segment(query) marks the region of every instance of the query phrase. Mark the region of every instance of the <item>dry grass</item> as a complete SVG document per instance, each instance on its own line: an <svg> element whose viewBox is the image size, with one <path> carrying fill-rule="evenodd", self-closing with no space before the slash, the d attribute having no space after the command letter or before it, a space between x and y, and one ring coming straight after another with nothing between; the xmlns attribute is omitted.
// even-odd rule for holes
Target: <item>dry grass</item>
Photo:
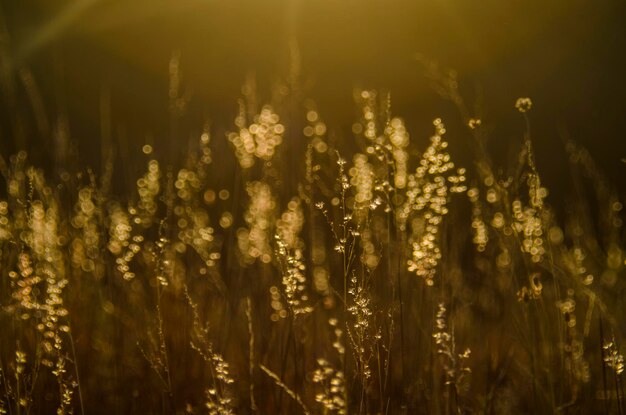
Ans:
<svg viewBox="0 0 626 415"><path fill-rule="evenodd" d="M0 196L0 413L262 413L266 414L539 413L625 413L622 369L624 264L621 200L585 150L568 141L566 145L578 187L566 216L557 217L534 159L531 133L532 102L525 97L510 105L520 116L519 158L508 174L497 174L486 148L487 122L466 108L453 73L426 66L435 90L457 107L467 130L447 131L442 119L433 120L433 132L408 132L402 119L391 113L389 96L360 90L355 95L360 114L350 139L332 141L322 115L310 102L284 96L258 108L252 87L242 99L231 133L213 138L208 128L196 139L183 166L164 166L150 155L150 146L127 162L145 161L146 172L137 179L135 194L112 194L111 162L100 173L73 171L45 175L21 152L0 163L6 191ZM446 139L450 134L472 138L474 165L459 168L452 159ZM229 142L233 152L213 155L215 142ZM169 92L173 102L180 98L176 87Z"/></svg>

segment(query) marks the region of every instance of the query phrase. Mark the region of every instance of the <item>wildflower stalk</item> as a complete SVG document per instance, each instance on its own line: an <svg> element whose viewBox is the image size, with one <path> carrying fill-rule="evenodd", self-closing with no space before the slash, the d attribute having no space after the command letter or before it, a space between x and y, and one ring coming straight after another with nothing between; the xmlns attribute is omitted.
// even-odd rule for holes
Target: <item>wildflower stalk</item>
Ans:
<svg viewBox="0 0 626 415"><path fill-rule="evenodd" d="M72 355L74 369L76 378L76 382L78 391L79 403L81 410L81 414L86 414L84 407L83 397L81 383L79 373L77 357L74 340L72 335L72 331L69 329L68 334Z"/></svg>
<svg viewBox="0 0 626 415"><path fill-rule="evenodd" d="M249 354L248 358L249 362L249 389L250 409L251 413L256 413L258 409L256 403L254 395L254 369L255 365L254 360L254 349L255 345L254 340L254 333L252 321L252 305L250 297L246 297L246 312L247 324L249 340Z"/></svg>
<svg viewBox="0 0 626 415"><path fill-rule="evenodd" d="M258 365L264 373L265 372L274 382L274 383L296 402L298 403L302 410L305 415L310 415L310 412L298 394L292 390L285 384L282 382L280 377L262 364Z"/></svg>

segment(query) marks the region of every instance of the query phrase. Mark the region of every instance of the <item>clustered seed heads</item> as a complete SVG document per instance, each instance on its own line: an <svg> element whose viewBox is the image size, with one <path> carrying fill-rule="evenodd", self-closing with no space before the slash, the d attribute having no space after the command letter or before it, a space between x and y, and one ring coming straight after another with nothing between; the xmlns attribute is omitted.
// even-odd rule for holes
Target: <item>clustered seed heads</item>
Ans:
<svg viewBox="0 0 626 415"><path fill-rule="evenodd" d="M276 235L276 256L282 267L282 284L286 300L294 316L301 314L306 314L312 312L313 308L307 305L308 301L308 296L306 292L306 278L304 273L306 269L303 260L302 250L298 249L289 249L289 246L281 239L279 235Z"/></svg>
<svg viewBox="0 0 626 415"><path fill-rule="evenodd" d="M306 114L307 124L303 129L303 134L311 140L310 144L317 153L326 153L328 149L328 145L325 140L324 137L327 131L326 124L322 121L318 112L313 109L309 109Z"/></svg>
<svg viewBox="0 0 626 415"><path fill-rule="evenodd" d="M338 320L335 318L330 318L328 322L329 325L334 328L335 339L332 345L339 355L342 356L345 354L345 348L343 340L343 330L338 327Z"/></svg>
<svg viewBox="0 0 626 415"><path fill-rule="evenodd" d="M390 122L386 128L385 131L391 145L391 152L394 162L394 184L396 189L404 189L407 184L408 166L409 156L406 148L409 144L410 137L403 120L400 118L394 117Z"/></svg>
<svg viewBox="0 0 626 415"><path fill-rule="evenodd" d="M528 112L532 107L532 102L530 98L526 97L521 97L516 100L515 107L519 112L524 113Z"/></svg>
<svg viewBox="0 0 626 415"><path fill-rule="evenodd" d="M170 249L171 241L162 235L156 242L154 247L151 252L155 266L155 273L157 284L161 287L165 287L169 285L173 274L173 261L172 257L173 251Z"/></svg>
<svg viewBox="0 0 626 415"><path fill-rule="evenodd" d="M201 185L200 179L195 171L182 168L184 169L179 170L174 186L175 186L177 195L182 201L188 202L192 200L193 196L198 193Z"/></svg>
<svg viewBox="0 0 626 415"><path fill-rule="evenodd" d="M0 201L0 243L2 242L11 240L12 234L11 226L10 225L8 203L5 201Z"/></svg>
<svg viewBox="0 0 626 415"><path fill-rule="evenodd" d="M20 251L17 256L17 271L12 270L8 272L12 300L5 310L13 313L23 327L29 326L38 332L37 336L40 340L31 362L27 360L27 352L18 345L15 358L15 370L18 381L26 385L25 381L35 375L39 365L49 368L51 373L55 376L59 389L59 405L56 413L63 414L71 412L73 390L77 385L67 373L66 337L70 330L67 319L68 313L64 300L66 288L68 284L65 251L67 239L61 237L64 224L60 219L59 207L51 188L47 186L41 171L30 167L16 184L13 192L15 196L19 197L24 195L20 189L25 187L27 178L29 191L27 198L18 209L23 212L13 216L18 219L15 223L19 228ZM16 391L16 400L24 409L30 406L30 396ZM32 363L33 373L27 373L28 363Z"/></svg>
<svg viewBox="0 0 626 415"><path fill-rule="evenodd" d="M12 298L23 308L22 313L22 318L26 318L30 317L30 310L36 309L40 307L40 305L34 294L34 288L44 280L33 272L34 270L29 256L25 251L19 254L18 266L19 272L11 271L8 274L11 279L11 285L13 288Z"/></svg>
<svg viewBox="0 0 626 415"><path fill-rule="evenodd" d="M488 229L482 217L482 207L479 198L479 189L474 187L468 190L467 194L472 204L472 221L471 225L473 232L473 237L472 241L476 247L477 251L481 252L485 251L487 245L489 240Z"/></svg>
<svg viewBox="0 0 626 415"><path fill-rule="evenodd" d="M412 257L408 261L408 270L423 278L428 285L433 285L437 266L441 258L441 253L438 243L439 229L444 217L448 212L447 206L449 193L457 193L466 191L464 169L459 169L453 174L454 164L450 159L450 155L445 152L448 143L442 139L446 129L440 119L435 119L434 124L436 131L435 135L431 137L431 144L425 152L415 173L409 176L406 196L407 200L403 208L400 212L400 223L405 223L411 215L419 214L415 217L412 241Z"/></svg>
<svg viewBox="0 0 626 415"><path fill-rule="evenodd" d="M93 182L92 184L79 190L78 196L78 200L75 207L75 214L71 222L73 227L80 230L81 234L72 240L72 256L71 260L74 267L79 268L86 272L94 272L97 266L96 262L100 254L100 232L98 218L101 213L97 205L96 196L96 190Z"/></svg>
<svg viewBox="0 0 626 415"><path fill-rule="evenodd" d="M359 333L359 337L364 337L364 334L368 329L370 325L370 321L373 314L370 308L370 303L371 301L368 293L358 282L356 275L354 273L350 280L350 287L348 291L351 297L352 301L351 305L348 307L348 311L354 319L354 325L355 333Z"/></svg>
<svg viewBox="0 0 626 415"><path fill-rule="evenodd" d="M144 240L144 236L140 234L133 235L133 226L139 226L141 219L136 208L130 207L125 211L118 202L110 203L109 210L109 240L107 246L110 252L116 257L115 261L117 270L122 274L124 280L129 281L135 279L135 274L131 269L130 265L134 258L142 249Z"/></svg>
<svg viewBox="0 0 626 415"><path fill-rule="evenodd" d="M319 293L326 296L330 296L331 292L330 285L330 275L327 261L326 242L324 238L324 230L320 227L314 227L310 237L312 250L311 254L312 274L312 287ZM323 215L326 215L325 203L321 202L317 202L315 205L315 209L321 210Z"/></svg>
<svg viewBox="0 0 626 415"><path fill-rule="evenodd" d="M269 289L271 299L270 304L273 311L270 317L270 321L276 322L282 319L287 318L288 314L287 310L283 303L282 299L281 290L277 286L273 285Z"/></svg>
<svg viewBox="0 0 626 415"><path fill-rule="evenodd" d="M126 211L117 203L112 203L109 212L109 237L108 248L111 253L115 255L121 254L124 249L128 247L132 229L129 217Z"/></svg>
<svg viewBox="0 0 626 415"><path fill-rule="evenodd" d="M472 372L466 363L470 356L471 352L469 348L462 353L458 354L455 352L456 347L454 335L449 332L447 328L446 317L446 308L444 304L440 302L436 316L436 330L433 334L437 348L437 353L443 356L443 366L446 373L446 383L454 386L458 393L464 386L467 376Z"/></svg>
<svg viewBox="0 0 626 415"><path fill-rule="evenodd" d="M569 289L565 300L557 302L557 306L563 319L566 328L565 330L566 334L564 344L562 345L566 358L566 367L573 376L579 382L588 382L590 378L589 364L584 357L584 348L583 341L580 336L577 329L576 308L576 302L574 298L574 290Z"/></svg>
<svg viewBox="0 0 626 415"><path fill-rule="evenodd" d="M313 382L321 385L321 391L315 395L315 400L323 406L325 412L336 414L347 414L345 397L346 390L344 373L340 370L336 369L327 359L322 358L318 358L316 362L317 366L312 375ZM335 318L330 318L328 322L329 326L334 329L335 340L332 345L339 355L341 359L344 359L345 349L343 342L343 330L338 327L338 320Z"/></svg>
<svg viewBox="0 0 626 415"><path fill-rule="evenodd" d="M369 228L364 228L360 233L360 240L362 248L362 253L360 257L362 262L370 271L375 269L378 265L381 259L381 256L377 249L374 238L375 232Z"/></svg>
<svg viewBox="0 0 626 415"><path fill-rule="evenodd" d="M346 403L344 398L345 394L345 381L343 372L335 369L331 365L326 359L320 358L317 361L317 367L313 373L313 382L322 385L322 392L315 395L315 400L323 406L325 412L340 415L346 414Z"/></svg>
<svg viewBox="0 0 626 415"><path fill-rule="evenodd" d="M206 390L206 401L205 405L210 415L232 415L236 412L233 412L232 405L233 403L231 398L220 396L215 388L210 388Z"/></svg>
<svg viewBox="0 0 626 415"><path fill-rule="evenodd" d="M249 207L245 213L244 218L248 228L240 228L237 232L238 245L243 258L244 263L250 264L258 258L264 263L270 263L272 258L272 249L271 245L272 237L272 230L275 220L276 203L269 185L263 182L255 181L247 185L247 192L250 198Z"/></svg>
<svg viewBox="0 0 626 415"><path fill-rule="evenodd" d="M482 122L479 118L470 118L468 122L468 127L473 130L478 129L480 126Z"/></svg>
<svg viewBox="0 0 626 415"><path fill-rule="evenodd" d="M543 234L543 227L541 218L535 208L531 207L524 208L520 200L513 201L512 209L514 220L513 227L517 233L521 235L522 239L522 243L521 248L524 253L529 254L532 261L536 263L541 262L545 254L545 250Z"/></svg>
<svg viewBox="0 0 626 415"><path fill-rule="evenodd" d="M374 184L375 174L374 176L373 166L369 163L366 155L358 153L354 157L354 166L349 169L350 183L353 187L355 191L355 211L360 214L366 212L373 198Z"/></svg>
<svg viewBox="0 0 626 415"><path fill-rule="evenodd" d="M368 154L375 154L375 145L380 145L383 141L383 137L378 135L378 128L376 119L377 109L376 101L377 101L377 91L370 91L364 90L356 95L357 102L361 105L362 115L361 121L353 125L353 132L356 134L363 134L368 144L368 146L366 150Z"/></svg>
<svg viewBox="0 0 626 415"><path fill-rule="evenodd" d="M287 210L283 212L280 218L276 222L276 231L278 236L282 241L287 249L301 248L303 246L303 242L299 237L299 235L302 230L304 223L304 215L302 209L302 203L300 198L295 197L290 200L287 206Z"/></svg>
<svg viewBox="0 0 626 415"><path fill-rule="evenodd" d="M215 229L210 225L211 221L207 210L199 202L204 171L199 165L197 170L187 169L181 169L174 184L177 191L178 200L173 212L176 217L177 240L174 244L174 248L179 254L184 254L188 247L197 253L203 261L206 267L201 268L201 273L206 273L206 269L216 265L221 256L217 249L215 238ZM207 146L201 153L205 163L210 163L210 153ZM208 134L201 135L201 145L205 145L202 140L208 140Z"/></svg>
<svg viewBox="0 0 626 415"><path fill-rule="evenodd" d="M229 364L224 359L222 355L214 350L213 344L209 339L209 330L208 326L202 324L197 304L193 302L187 290L185 290L185 295L193 314L193 324L192 339L190 342L190 347L198 353L209 367L211 372L213 385L206 390L206 399L205 406L211 415L226 415L234 414L234 409L235 403L232 397L233 394L232 387L235 381L231 374L231 370Z"/></svg>
<svg viewBox="0 0 626 415"><path fill-rule="evenodd" d="M585 265L585 261L587 256L583 248L576 245L570 249L564 250L563 257L564 264L570 273L579 278L583 285L587 286L592 284L594 280L594 275L590 273ZM553 236L562 239L562 231L554 229L552 231Z"/></svg>
<svg viewBox="0 0 626 415"><path fill-rule="evenodd" d="M541 297L543 286L540 279L541 275L538 271L529 276L528 281L528 286L524 286L518 291L517 295L519 301L523 302L527 302L530 300L537 300Z"/></svg>
<svg viewBox="0 0 626 415"><path fill-rule="evenodd" d="M24 373L25 367L26 362L27 364L27 357L26 353L20 350L16 350L15 355L15 370L18 375L20 375Z"/></svg>
<svg viewBox="0 0 626 415"><path fill-rule="evenodd" d="M234 145L237 158L242 168L249 168L253 166L255 161L254 157L264 160L271 160L275 152L275 148L282 143L285 127L279 121L279 117L273 110L271 106L266 105L259 114L254 117L254 122L248 126L240 125L240 130L236 133L232 133L228 134L229 141Z"/></svg>
<svg viewBox="0 0 626 415"><path fill-rule="evenodd" d="M215 229L210 224L209 215L205 210L198 208L185 207L178 210L178 214L179 218L177 222L179 231L177 236L180 244L177 244L177 251L182 253L186 250L185 246L190 246L201 256L207 266L215 266L215 259L219 259L219 253L212 252Z"/></svg>
<svg viewBox="0 0 626 415"><path fill-rule="evenodd" d="M617 375L621 375L624 371L624 357L619 351L616 341L614 339L603 344L604 354L604 362L606 366L610 369Z"/></svg>
<svg viewBox="0 0 626 415"><path fill-rule="evenodd" d="M161 173L159 164L157 160L150 160L148 163L148 170L143 177L137 180L137 189L139 196L136 215L133 219L135 223L145 228L150 227L154 222L158 207L157 198L160 192L160 183Z"/></svg>
<svg viewBox="0 0 626 415"><path fill-rule="evenodd" d="M360 284L355 273L350 279L350 285L348 291L351 300L347 309L350 317L350 321L348 333L355 357L356 357L358 369L364 381L367 381L371 376L370 360L373 356L373 351L375 343L379 338L380 334L372 335L373 316L373 312L371 308L371 298L370 294L363 283Z"/></svg>

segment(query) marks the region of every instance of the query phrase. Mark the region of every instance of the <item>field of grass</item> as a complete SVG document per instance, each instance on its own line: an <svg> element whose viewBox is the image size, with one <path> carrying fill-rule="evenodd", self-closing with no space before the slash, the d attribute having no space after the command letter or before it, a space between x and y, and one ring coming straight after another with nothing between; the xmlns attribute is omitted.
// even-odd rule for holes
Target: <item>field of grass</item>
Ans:
<svg viewBox="0 0 626 415"><path fill-rule="evenodd" d="M585 149L569 139L563 145L572 169L564 179L574 191L563 208L555 209L535 161L532 130L534 109L530 98L521 97L508 108L518 116L516 158L505 170L494 166L487 143L489 125L461 96L454 73L426 64L426 72L436 92L456 107L464 128L446 129L446 119L434 119L430 131L408 131L404 120L394 113L390 94L369 90L354 91L356 115L350 135L338 136L325 122L325 111L301 95L293 79L277 87L271 99L263 99L251 83L246 84L227 134L208 124L191 139L184 163L169 163L162 149L149 145L121 160L110 150L100 170L33 165L26 150L0 158L0 342L0 414L283 414L409 414L626 413L623 379L624 297L623 200ZM184 109L186 97L178 90L176 55L169 66L172 123ZM458 165L447 144L449 135L471 140L471 165ZM114 170L121 162L142 168L141 175L120 179Z"/></svg>

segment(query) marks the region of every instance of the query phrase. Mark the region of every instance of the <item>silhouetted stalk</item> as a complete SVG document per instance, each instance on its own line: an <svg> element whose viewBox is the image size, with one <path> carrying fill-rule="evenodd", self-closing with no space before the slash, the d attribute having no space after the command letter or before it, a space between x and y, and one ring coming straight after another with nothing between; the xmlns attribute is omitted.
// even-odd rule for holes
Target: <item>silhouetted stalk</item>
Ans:
<svg viewBox="0 0 626 415"><path fill-rule="evenodd" d="M609 398L607 384L607 377L605 363L604 341L605 337L604 334L602 317L600 314L599 319L600 345L599 343L601 359L600 363L602 370L602 379L604 398L604 405L605 413L609 414L608 400Z"/></svg>

